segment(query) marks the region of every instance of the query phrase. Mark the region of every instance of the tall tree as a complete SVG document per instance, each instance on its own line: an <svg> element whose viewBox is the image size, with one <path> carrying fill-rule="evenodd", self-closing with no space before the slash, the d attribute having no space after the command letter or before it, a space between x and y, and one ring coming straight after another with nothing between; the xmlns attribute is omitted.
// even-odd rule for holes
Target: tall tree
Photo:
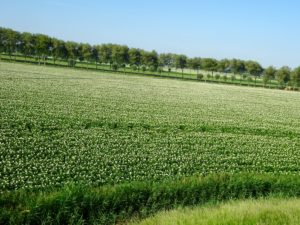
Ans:
<svg viewBox="0 0 300 225"><path fill-rule="evenodd" d="M188 67L191 69L195 70L197 73L198 75L199 71L199 70L201 66L201 58L196 57L194 58L189 58L187 62Z"/></svg>
<svg viewBox="0 0 300 225"><path fill-rule="evenodd" d="M220 72L225 72L230 69L230 60L226 59L223 59L219 61L217 67L217 71Z"/></svg>
<svg viewBox="0 0 300 225"><path fill-rule="evenodd" d="M91 61L95 63L96 67L97 70L97 64L99 60L99 54L97 46L92 46L91 53Z"/></svg>
<svg viewBox="0 0 300 225"><path fill-rule="evenodd" d="M67 59L68 57L68 52L65 45L65 42L61 40L56 39L52 39L52 52L51 50L52 56L54 63L55 65L56 59L60 58L61 59Z"/></svg>
<svg viewBox="0 0 300 225"><path fill-rule="evenodd" d="M36 46L34 35L30 34L32 33L25 32L21 34L22 49L22 53L25 57L26 60L26 57L31 56L35 54L35 44Z"/></svg>
<svg viewBox="0 0 300 225"><path fill-rule="evenodd" d="M145 51L142 51L142 64L148 67L148 69L153 70L153 71L157 70L158 66L158 56L157 52L153 50L154 51L149 52Z"/></svg>
<svg viewBox="0 0 300 225"><path fill-rule="evenodd" d="M15 53L17 48L18 36L19 36L18 32L16 32L10 29L5 29L5 34L4 47L4 51L8 54L9 54L11 60L11 58L13 53Z"/></svg>
<svg viewBox="0 0 300 225"><path fill-rule="evenodd" d="M43 59L45 64L46 60L46 57L50 55L51 43L51 38L46 35L41 34L37 34L36 36L35 34L35 51L39 59L39 64L41 59Z"/></svg>
<svg viewBox="0 0 300 225"><path fill-rule="evenodd" d="M75 42L74 42L69 41L65 43L65 46L68 54L68 58L69 66L74 67L75 67L77 59L78 59L79 55L79 44Z"/></svg>
<svg viewBox="0 0 300 225"><path fill-rule="evenodd" d="M162 67L167 67L168 72L170 72L172 67L174 66L174 58L172 54L170 53L162 53L164 54L160 54L159 57L159 65Z"/></svg>
<svg viewBox="0 0 300 225"><path fill-rule="evenodd" d="M99 56L101 63L109 64L111 68L112 62L112 49L113 45L111 44L101 44L103 45L97 46L97 47L99 55Z"/></svg>
<svg viewBox="0 0 300 225"><path fill-rule="evenodd" d="M276 70L273 66L270 66L264 70L263 77L263 82L265 86L270 80L271 80L275 78Z"/></svg>
<svg viewBox="0 0 300 225"><path fill-rule="evenodd" d="M1 56L3 52L5 52L6 35L6 31L5 29L0 27L0 59L1 61Z"/></svg>
<svg viewBox="0 0 300 225"><path fill-rule="evenodd" d="M300 67L298 67L294 69L292 73L291 78L293 85L297 87L300 87Z"/></svg>
<svg viewBox="0 0 300 225"><path fill-rule="evenodd" d="M184 68L186 68L187 64L187 56L183 55L176 55L175 58L175 64L176 68L180 68L182 72L182 79L183 77Z"/></svg>
<svg viewBox="0 0 300 225"><path fill-rule="evenodd" d="M81 51L82 59L86 61L87 62L91 62L92 60L92 49L91 45L87 44L82 44L81 47Z"/></svg>
<svg viewBox="0 0 300 225"><path fill-rule="evenodd" d="M245 68L245 62L241 60L236 59L232 59L230 62L230 68L231 72L233 72L235 74L240 74L244 73L246 69Z"/></svg>
<svg viewBox="0 0 300 225"><path fill-rule="evenodd" d="M118 66L116 67L120 67L124 69L124 72L126 72L126 64L130 63L129 62L129 53L128 55L129 48L126 46L118 45L114 45L112 49L112 58L113 62Z"/></svg>
<svg viewBox="0 0 300 225"><path fill-rule="evenodd" d="M128 53L129 57L129 61L130 65L135 65L138 69L139 71L140 67L140 66L142 62L142 57L141 50L136 48L132 48L130 49L129 49Z"/></svg>
<svg viewBox="0 0 300 225"><path fill-rule="evenodd" d="M281 67L275 74L276 78L281 86L285 86L290 80L291 76L291 69L289 67L285 66Z"/></svg>
<svg viewBox="0 0 300 225"><path fill-rule="evenodd" d="M255 85L256 83L257 77L261 75L263 71L263 69L261 65L257 62L253 61L247 61L245 65L246 69L248 73L255 77Z"/></svg>
<svg viewBox="0 0 300 225"><path fill-rule="evenodd" d="M212 73L212 77L214 72L215 71L217 70L218 62L216 59L208 58L202 58L201 65L201 67L205 70L209 71Z"/></svg>

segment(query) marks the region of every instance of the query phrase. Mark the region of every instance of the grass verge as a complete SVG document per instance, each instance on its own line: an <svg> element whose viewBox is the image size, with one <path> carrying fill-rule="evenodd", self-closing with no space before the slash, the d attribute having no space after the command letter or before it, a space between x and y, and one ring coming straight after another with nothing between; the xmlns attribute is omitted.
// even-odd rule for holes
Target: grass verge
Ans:
<svg viewBox="0 0 300 225"><path fill-rule="evenodd" d="M151 217L140 222L133 223L129 225L175 225L173 224L182 225L256 225L260 224L267 225L296 225L300 224L300 199L283 199L269 198L271 199L247 200L232 201L220 204L193 208L182 208L170 211L161 212L153 217Z"/></svg>
<svg viewBox="0 0 300 225"><path fill-rule="evenodd" d="M274 195L278 195L286 197L295 197L300 196L300 176L296 175L248 174L216 174L203 177L192 177L175 181L165 181L160 183L140 182L135 182L113 186L93 187L68 185L61 189L36 192L28 190L21 190L10 192L2 192L0 198L0 224L107 224L115 224L124 223L134 217L139 218L144 218L157 212L163 210L169 210L178 207L193 206L203 204L210 202L218 202L233 199L239 199L256 198Z"/></svg>

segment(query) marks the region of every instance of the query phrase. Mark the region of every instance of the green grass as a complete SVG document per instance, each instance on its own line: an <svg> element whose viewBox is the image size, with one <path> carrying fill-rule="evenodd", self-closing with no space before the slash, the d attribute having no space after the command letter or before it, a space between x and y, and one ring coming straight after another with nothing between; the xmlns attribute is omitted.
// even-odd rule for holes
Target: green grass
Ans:
<svg viewBox="0 0 300 225"><path fill-rule="evenodd" d="M267 197L278 197L292 198L300 196L300 176L296 175L269 175L247 174L237 174L233 175L225 174L219 174L202 177L195 176L175 181L152 182L148 181L144 182L133 182L112 186L106 186L94 188L87 185L68 185L59 189L51 189L40 192L20 190L12 192L5 192L0 195L0 224L11 225L21 224L24 225L30 224L34 225L45 224L95 224L99 225L120 224L125 223L133 218L140 219L153 215L157 212L168 210L180 207L203 205L208 203L213 204L228 200Z"/></svg>
<svg viewBox="0 0 300 225"><path fill-rule="evenodd" d="M7 63L0 63L0 190L31 189L44 189L50 187L58 187L71 182L87 184L94 186L134 181L155 181L222 172L234 173L245 172L284 174L299 174L300 168L299 160L300 156L300 93L284 91L221 85L138 76L103 73L79 70Z"/></svg>
<svg viewBox="0 0 300 225"><path fill-rule="evenodd" d="M131 225L175 225L173 224L182 225L256 225L260 224L267 225L296 225L300 224L300 199L276 199L272 198L270 199L251 200L243 201L233 201L221 204L202 207L190 208L183 208L171 211L162 212L155 216L147 219L143 221L130 224Z"/></svg>

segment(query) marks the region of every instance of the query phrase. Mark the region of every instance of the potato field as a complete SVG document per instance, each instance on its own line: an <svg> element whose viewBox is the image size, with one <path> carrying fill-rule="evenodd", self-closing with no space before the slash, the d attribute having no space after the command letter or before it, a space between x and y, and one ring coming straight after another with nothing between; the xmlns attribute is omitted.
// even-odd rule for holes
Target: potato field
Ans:
<svg viewBox="0 0 300 225"><path fill-rule="evenodd" d="M95 186L136 181L157 181L181 178L194 175L205 175L218 172L236 173L246 172L282 174L300 174L300 93L287 91L202 83L194 81L184 81L160 78L105 73L71 69L6 63L0 62L0 191L20 189L44 189L50 187L59 187L69 183L79 183Z"/></svg>

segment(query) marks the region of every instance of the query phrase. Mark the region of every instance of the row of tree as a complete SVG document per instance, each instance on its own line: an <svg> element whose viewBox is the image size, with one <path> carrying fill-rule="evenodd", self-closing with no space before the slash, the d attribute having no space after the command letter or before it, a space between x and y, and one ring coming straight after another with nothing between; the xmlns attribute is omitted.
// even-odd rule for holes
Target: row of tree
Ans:
<svg viewBox="0 0 300 225"><path fill-rule="evenodd" d="M96 66L100 63L110 65L112 69L129 66L137 70L161 71L166 68L169 72L174 68L181 69L183 74L185 67L196 71L203 70L209 71L213 74L215 72L220 72L238 74L246 74L254 76L256 82L256 78L263 75L263 79L264 83L268 83L271 79L277 79L280 85L288 85L300 86L300 67L292 70L288 67L283 67L278 70L272 66L265 69L257 62L253 61L247 61L236 59L228 59L218 60L211 58L189 58L183 55L168 53L159 54L155 51L147 51L136 48L130 48L124 45L109 44L93 45L85 43L78 43L70 41L64 41L42 34L34 34L26 32L22 33L9 29L0 27L0 53L5 53L11 56L15 54L21 54L25 57L36 57L39 62L44 61L48 58L52 58L55 65L56 59L71 61L73 66L77 61L93 62Z"/></svg>

